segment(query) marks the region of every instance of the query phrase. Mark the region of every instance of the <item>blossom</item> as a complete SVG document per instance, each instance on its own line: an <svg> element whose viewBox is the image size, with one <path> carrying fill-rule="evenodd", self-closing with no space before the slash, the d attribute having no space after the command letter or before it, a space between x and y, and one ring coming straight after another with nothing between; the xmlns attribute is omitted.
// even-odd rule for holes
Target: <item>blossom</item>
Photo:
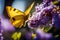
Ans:
<svg viewBox="0 0 60 40"><path fill-rule="evenodd" d="M16 29L12 26L11 22L2 15L0 16L1 20L1 25L3 29L3 30L8 31L14 30L13 31Z"/></svg>

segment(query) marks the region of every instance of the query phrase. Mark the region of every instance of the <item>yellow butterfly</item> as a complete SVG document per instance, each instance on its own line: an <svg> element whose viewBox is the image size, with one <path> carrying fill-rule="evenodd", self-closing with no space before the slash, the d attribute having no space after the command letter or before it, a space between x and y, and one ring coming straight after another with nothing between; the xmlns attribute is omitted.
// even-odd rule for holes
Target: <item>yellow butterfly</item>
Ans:
<svg viewBox="0 0 60 40"><path fill-rule="evenodd" d="M25 22L28 18L28 16L34 4L34 1L25 12L23 12L10 6L6 6L7 11L8 15L10 18L10 20L13 26L15 26L17 28L21 28L25 23Z"/></svg>

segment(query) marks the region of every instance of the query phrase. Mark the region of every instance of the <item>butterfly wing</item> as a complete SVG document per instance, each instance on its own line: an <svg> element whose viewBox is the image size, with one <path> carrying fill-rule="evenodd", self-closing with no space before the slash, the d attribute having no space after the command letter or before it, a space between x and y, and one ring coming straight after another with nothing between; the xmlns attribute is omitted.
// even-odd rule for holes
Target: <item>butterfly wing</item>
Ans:
<svg viewBox="0 0 60 40"><path fill-rule="evenodd" d="M29 15L30 12L34 5L34 1L26 10L25 12L24 12L26 16Z"/></svg>
<svg viewBox="0 0 60 40"><path fill-rule="evenodd" d="M20 11L10 6L7 6L6 8L9 16L10 18L10 20L13 26L15 26L17 29L18 27L21 28L22 26L24 21L24 17L25 17L23 12Z"/></svg>
<svg viewBox="0 0 60 40"><path fill-rule="evenodd" d="M24 27L26 25L26 21L27 21L30 15L30 12L34 5L34 2L25 10L24 15L25 13L25 18Z"/></svg>
<svg viewBox="0 0 60 40"><path fill-rule="evenodd" d="M20 28L25 24L27 24L25 22L28 18L29 13L31 10L34 4L34 2L30 5L32 6L28 6L30 7L24 12L18 10L10 6L8 6L6 7L8 14L10 18L10 20L13 26L15 26L17 29L19 27Z"/></svg>

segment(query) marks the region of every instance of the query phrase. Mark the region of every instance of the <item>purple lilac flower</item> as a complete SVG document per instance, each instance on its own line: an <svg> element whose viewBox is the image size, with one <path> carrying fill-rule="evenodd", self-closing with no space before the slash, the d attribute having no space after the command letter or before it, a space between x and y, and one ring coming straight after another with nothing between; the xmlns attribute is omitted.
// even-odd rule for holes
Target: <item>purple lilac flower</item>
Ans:
<svg viewBox="0 0 60 40"><path fill-rule="evenodd" d="M37 28L36 31L36 37L40 38L38 39L41 40L45 39L49 39L53 36L52 35L51 33L46 33L42 30L39 28Z"/></svg>
<svg viewBox="0 0 60 40"><path fill-rule="evenodd" d="M26 40L31 40L32 34L31 32L26 32L24 36Z"/></svg>
<svg viewBox="0 0 60 40"><path fill-rule="evenodd" d="M0 34L1 32L1 18L0 20Z"/></svg>
<svg viewBox="0 0 60 40"><path fill-rule="evenodd" d="M49 39L53 36L52 35L51 33L46 33L42 30L40 28L36 28L36 37L34 39L38 37L39 40L42 39ZM26 32L24 36L26 40L31 40L32 34L32 32Z"/></svg>
<svg viewBox="0 0 60 40"><path fill-rule="evenodd" d="M43 2L48 2L48 3L52 1L53 0L43 0Z"/></svg>
<svg viewBox="0 0 60 40"><path fill-rule="evenodd" d="M45 25L50 21L51 21L50 25L49 23L50 27L54 27L60 29L60 10L59 12L60 9L55 11L53 11L54 7L56 10L57 6L52 4L46 5L46 2L45 4L43 3L40 5L38 5L34 8L36 8L36 10L29 19L28 24L29 28L34 29L32 28L36 28L36 33L37 35L36 36L37 40L40 39L38 40L42 39L41 40L45 38L45 39L49 40L48 39L52 37L52 34L48 33L46 33L39 28L37 27L41 25ZM50 1L48 0L47 0L48 2ZM43 4L44 4L44 5L43 6ZM47 6L44 6L45 5ZM41 8L40 9L40 7L41 7ZM38 9L38 10L37 11L37 9ZM45 14L46 14L46 15L45 16Z"/></svg>
<svg viewBox="0 0 60 40"><path fill-rule="evenodd" d="M54 27L57 27L55 28L60 29L60 19L58 15L60 14L55 13L53 17L54 21Z"/></svg>
<svg viewBox="0 0 60 40"><path fill-rule="evenodd" d="M51 20L52 17L50 16L52 16L51 11L54 7L54 5L50 5L50 6L43 8L38 12L34 12L32 16L30 18L28 24L28 25L30 28L34 27L32 28L37 27L40 25L46 25L46 23L50 20ZM47 14L47 16L43 16L44 14L45 11ZM49 13L50 13L50 14L49 15Z"/></svg>
<svg viewBox="0 0 60 40"><path fill-rule="evenodd" d="M3 30L1 24L1 18L0 21L0 40L3 40L2 31Z"/></svg>
<svg viewBox="0 0 60 40"><path fill-rule="evenodd" d="M2 15L0 16L1 20L1 25L3 29L3 30L8 31L14 31L15 30L10 21L3 16Z"/></svg>

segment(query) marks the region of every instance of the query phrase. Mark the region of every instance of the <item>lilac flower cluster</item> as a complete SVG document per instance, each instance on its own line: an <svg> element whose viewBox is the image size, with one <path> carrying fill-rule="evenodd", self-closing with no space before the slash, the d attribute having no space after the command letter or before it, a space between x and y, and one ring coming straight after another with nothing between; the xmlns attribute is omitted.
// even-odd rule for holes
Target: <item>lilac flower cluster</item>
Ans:
<svg viewBox="0 0 60 40"><path fill-rule="evenodd" d="M41 26L46 26L50 20L51 21L51 23L49 23L50 26L49 27L55 27L55 28L60 29L60 7L56 5L55 5L52 3L52 0L44 0L43 3L40 4L41 5L37 4L37 6L35 6L35 12L32 13L32 16L29 18L29 20L28 20L28 27L32 29L36 28L36 40L38 40L39 39L40 40L41 39L41 40L45 40L46 39L47 40L52 37L52 34L49 33L45 33L43 30L41 30L41 28L40 28ZM50 37L48 38L48 37ZM46 38L44 39L44 38Z"/></svg>
<svg viewBox="0 0 60 40"><path fill-rule="evenodd" d="M1 18L0 21L0 40L3 40L2 32L3 32L1 24Z"/></svg>
<svg viewBox="0 0 60 40"><path fill-rule="evenodd" d="M57 15L60 15L59 12L60 14L60 8L59 10L60 7L53 4L52 1L52 0L49 1L47 0L45 1L39 5L38 3L36 7L35 6L36 11L33 13L32 14L32 15L29 19L28 25L30 28L34 28L42 25L46 25L48 22L52 20L52 21L53 22L49 23L55 26L58 27L58 26L60 23L59 19L60 21L60 16ZM47 6L47 4L48 4L48 5ZM54 20L55 21L53 21L53 20ZM56 22L58 23L55 23Z"/></svg>
<svg viewBox="0 0 60 40"><path fill-rule="evenodd" d="M10 19L5 18L4 15L2 15L0 16L1 20L1 25L4 31L14 31L15 29L12 25L10 21L8 20Z"/></svg>

